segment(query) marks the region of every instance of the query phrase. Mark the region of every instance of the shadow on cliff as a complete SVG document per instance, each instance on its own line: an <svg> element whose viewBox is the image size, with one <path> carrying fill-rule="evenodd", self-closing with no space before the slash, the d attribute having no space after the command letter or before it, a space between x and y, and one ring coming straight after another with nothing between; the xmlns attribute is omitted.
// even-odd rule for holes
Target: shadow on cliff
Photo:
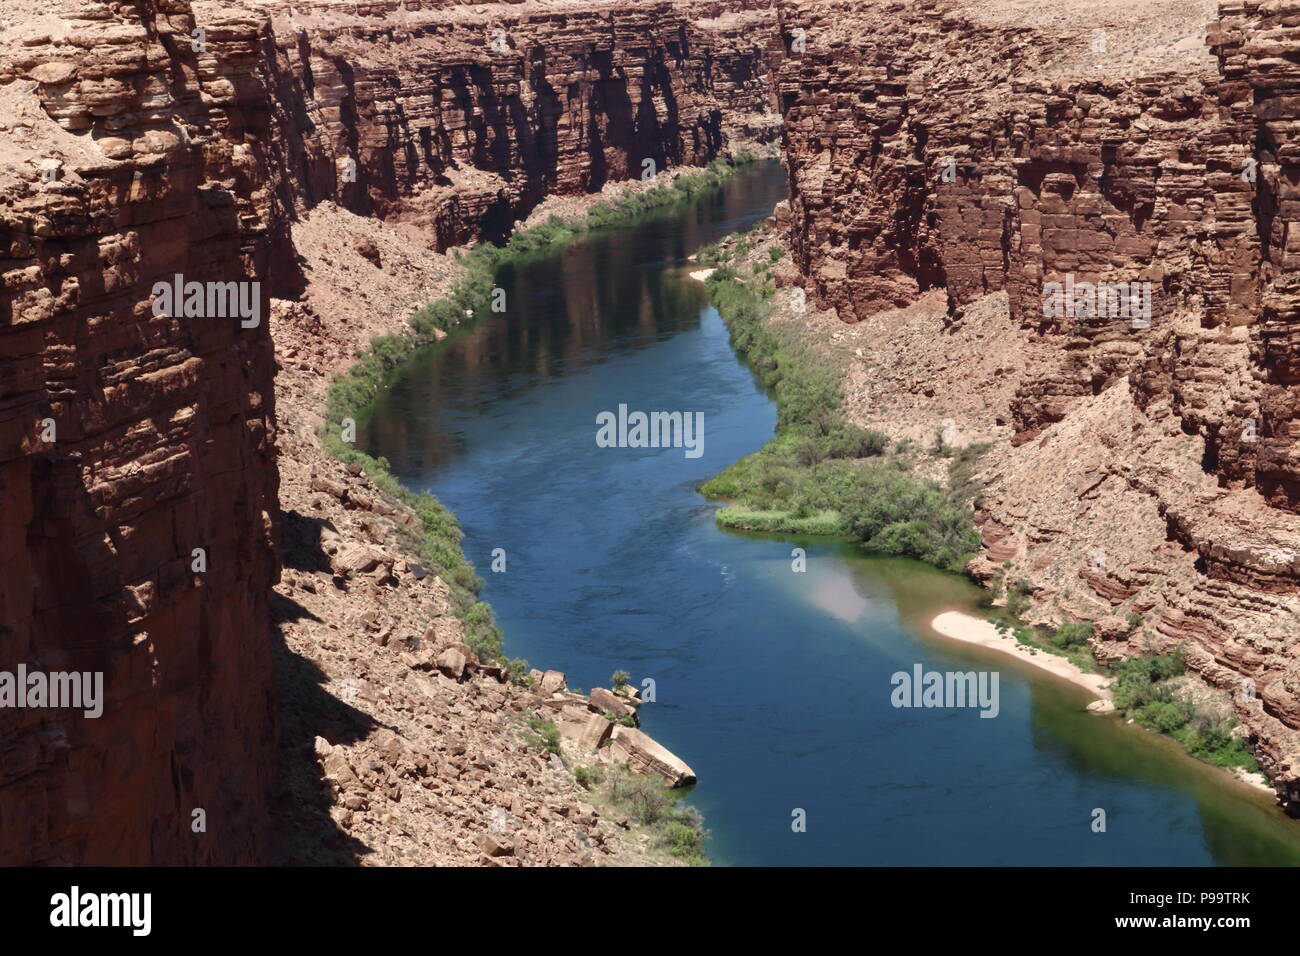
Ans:
<svg viewBox="0 0 1300 956"><path fill-rule="evenodd" d="M320 620L293 600L273 592L271 605L274 664L281 719L277 766L279 786L273 809L274 842L272 859L275 865L355 866L371 849L341 828L329 814L333 801L315 754L315 740L319 735L335 745L353 743L370 735L379 725L369 716L339 700L324 688L330 678L313 662L293 652L286 644L283 625L303 619ZM285 514L287 528L292 514Z"/></svg>
<svg viewBox="0 0 1300 956"><path fill-rule="evenodd" d="M335 530L330 521L301 514L295 510L281 511L282 560L283 566L290 569L313 573L332 571L328 557L320 543L322 530Z"/></svg>

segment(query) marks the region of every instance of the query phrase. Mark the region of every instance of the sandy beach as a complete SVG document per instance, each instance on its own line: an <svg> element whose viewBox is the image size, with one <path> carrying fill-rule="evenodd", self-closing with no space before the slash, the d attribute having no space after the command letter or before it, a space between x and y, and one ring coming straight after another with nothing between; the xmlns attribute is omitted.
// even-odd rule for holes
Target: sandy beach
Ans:
<svg viewBox="0 0 1300 956"><path fill-rule="evenodd" d="M940 634L951 639L992 649L1016 656L1030 664L1087 689L1100 699L1110 701L1110 692L1106 689L1107 679L1101 675L1086 673L1065 658L1045 651L1036 651L1021 644L1009 633L1003 634L990 622L961 612L951 611L939 614L931 623L931 627Z"/></svg>

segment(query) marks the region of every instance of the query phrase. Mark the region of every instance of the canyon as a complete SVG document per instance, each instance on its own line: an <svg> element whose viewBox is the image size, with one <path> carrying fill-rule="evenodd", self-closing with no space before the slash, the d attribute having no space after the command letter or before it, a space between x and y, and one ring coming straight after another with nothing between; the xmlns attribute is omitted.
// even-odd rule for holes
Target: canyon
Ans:
<svg viewBox="0 0 1300 956"><path fill-rule="evenodd" d="M481 785L499 754L511 780L539 772L501 716L523 693L471 665L472 683L433 673L452 697L405 741L367 739L375 723L364 666L343 693L321 694L322 667L296 651L331 658L331 632L344 630L343 661L380 649L391 667L400 651L377 607L400 613L412 637L453 645L459 633L439 580L352 553L345 575L385 570L372 581L312 611L312 575L334 577L320 539L381 534L373 521L410 525L359 476L327 461L314 436L326 377L347 365L372 334L448 288L459 268L441 252L468 239L499 238L549 194L584 194L646 170L703 163L722 151L724 136L772 138L762 46L749 39L757 4L342 3L22 0L7 5L0 26L0 169L5 249L0 317L0 657L44 669L103 671L106 714L95 722L26 709L0 712L0 862L69 864L211 864L331 861L358 855L345 823L370 800L396 806L404 790L450 795L437 820L447 832L411 862L480 860L485 819L451 791L472 791L477 802L507 791ZM261 324L172 318L151 308L151 288L178 275L202 283L259 282ZM595 819L571 807L580 792L570 779L559 811L534 782L513 810L560 834L537 851L536 861L581 860ZM392 812L371 808L376 827L398 832ZM336 745L361 740L367 751L340 759ZM729 132L723 108L744 122Z"/></svg>
<svg viewBox="0 0 1300 956"><path fill-rule="evenodd" d="M571 695L561 674L539 671L535 692L470 654L446 584L422 567L407 541L418 519L359 469L334 461L319 442L326 385L370 342L455 286L463 245L506 238L520 221L573 212L747 148L782 148L791 192L772 220L791 256L781 282L805 289L818 321L852 339L848 412L857 423L923 439L951 419L963 443L989 443L975 514L984 544L970 571L993 587L1024 581L1033 623L1094 620L1102 660L1184 647L1191 668L1228 701L1284 806L1300 807L1300 470L1292 236L1299 160L1293 142L1300 2L961 2L957 0L572 0L472 3L449 0L10 0L0 17L0 189L6 250L0 270L0 664L105 673L105 716L91 722L55 712L0 710L0 862L57 864L504 863L646 862L645 852L593 808L573 779L519 742L516 723L537 712L558 717L567 743L617 736L631 762L666 763L632 728L599 726L601 694ZM259 282L261 323L158 315L149 290L177 275L202 283ZM1149 282L1154 306L1148 328L1116 315L1047 316L1043 284ZM498 807L519 821L509 845L489 825Z"/></svg>
<svg viewBox="0 0 1300 956"><path fill-rule="evenodd" d="M1300 6L1290 3L1033 4L933 2L781 2L777 5L785 46L774 67L791 179L791 201L776 216L810 298L846 323L859 323L854 414L861 423L925 437L951 421L960 443L990 442L976 513L984 544L972 573L995 588L1023 587L1035 622L1096 621L1094 650L1103 661L1183 647L1191 669L1224 694L1284 806L1300 801L1300 659L1295 627L1297 604L1293 323L1295 297L1288 223L1294 203L1294 57ZM1065 318L1046 306L1044 291L1050 283L1144 282L1153 292L1152 320L1144 324L1111 310Z"/></svg>

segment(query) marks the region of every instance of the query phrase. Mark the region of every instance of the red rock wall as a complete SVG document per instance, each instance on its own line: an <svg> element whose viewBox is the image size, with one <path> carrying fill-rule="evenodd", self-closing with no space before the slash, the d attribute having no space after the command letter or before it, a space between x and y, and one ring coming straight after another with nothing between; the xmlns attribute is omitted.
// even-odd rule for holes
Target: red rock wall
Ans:
<svg viewBox="0 0 1300 956"><path fill-rule="evenodd" d="M664 0L633 4L602 3L559 11L526 2L458 12L456 4L362 3L354 16L326 4L294 3L292 16L275 0L245 0L241 8L271 21L257 38L248 19L219 36L222 62L260 54L261 82L272 94L278 133L275 143L293 200L300 208L330 197L356 212L427 226L441 249L479 237L500 238L547 195L592 192L608 182L641 175L647 159L657 169L706 163L725 147L724 110L769 108L765 42L775 20L753 1L703 4L699 11ZM701 16L725 17L700 29L692 21ZM355 160L355 182L346 177L348 159Z"/></svg>
<svg viewBox="0 0 1300 956"><path fill-rule="evenodd" d="M1008 559L1050 599L1071 600L1054 563L1077 561L1072 588L1083 582L1095 605L1146 615L1162 648L1186 647L1193 668L1222 689L1255 680L1260 699L1233 701L1283 799L1300 804L1300 667L1290 625L1300 587L1300 458L1295 266L1296 146L1300 3L1224 3L1205 35L1195 1L1142 7L1112 17L1095 7L1053 6L1050 29L955 0L778 0L782 45L773 58L791 179L788 238L808 291L850 323L912 300L928 287L946 288L954 326L970 303L990 292L1006 291L1011 318L1031 334L1027 368L1008 411L1024 456L1003 459L982 520L987 546L979 565L989 577ZM1058 463L1035 456L1026 445L1117 384L1132 395L1132 444L1086 449L1103 461L1096 474L1059 474L1058 508L1036 496ZM1069 275L1077 281L1148 281L1154 294L1151 327L1134 329L1128 317L1055 318L1044 314L1044 284ZM1086 571L1090 535L1123 507L1168 536L1139 543L1112 534L1112 567L1103 575ZM1117 490L1110 512L1075 503L1075 493L1109 480ZM1161 48L1162 28L1184 29L1186 42ZM1107 33L1102 51L1090 48L1097 28Z"/></svg>
<svg viewBox="0 0 1300 956"><path fill-rule="evenodd" d="M178 272L199 281L265 276L279 223L255 142L221 106L206 99L198 61L178 39L192 27L187 2L139 4L140 18L91 4L83 16L65 13L62 43L32 26L0 56L0 97L5 103L0 347L0 669L103 671L106 703L98 720L65 710L0 709L0 863L113 864L252 862L264 859L275 742L267 590L276 577L277 475L274 459L273 358L267 323L241 330L237 320L157 318L149 308L152 283ZM59 181L42 184L38 164L50 156L65 162ZM207 573L191 572L193 548L206 549ZM192 810L206 810L207 834L191 832ZM42 443L39 422L54 421L56 442Z"/></svg>
<svg viewBox="0 0 1300 956"><path fill-rule="evenodd" d="M0 669L104 671L107 704L98 720L61 711L0 709L0 864L263 863L275 774L276 730L269 595L277 576L278 504L268 294L289 295L303 286L288 227L294 215L328 198L361 212L423 223L438 246L499 234L547 194L586 191L639 172L646 157L664 166L708 162L723 146L722 108L766 102L765 36L751 36L752 1L706 4L700 16L725 18L697 31L685 6L605 3L556 12L537 4L360 3L347 13L337 4L147 0L123 4L16 2L0 42L0 243L0 590ZM250 330L232 320L159 318L150 310L152 284L178 273L197 281L259 280L262 321ZM63 164L57 182L43 183L39 164L51 157ZM47 417L55 421L57 441L42 444L37 430ZM488 42L493 26L504 28L508 48L495 53ZM193 548L206 549L208 571L191 572ZM206 810L207 833L191 832L192 810ZM356 182L343 176L345 158L357 159Z"/></svg>
<svg viewBox="0 0 1300 956"><path fill-rule="evenodd" d="M1258 372L1287 384L1286 288L1274 295L1265 276L1285 265L1285 224L1268 210L1285 207L1285 171L1267 147L1255 156L1255 137L1276 138L1268 120L1268 80L1251 76L1240 22L1228 18L1211 39L1229 45L1222 72L1203 64L1088 80L1057 69L1064 54L1085 48L1088 35L1048 35L1032 28L975 23L943 4L785 3L779 9L788 46L797 24L807 35L805 52L782 55L777 78L792 172L790 235L797 261L816 294L848 321L908 302L927 287L946 287L953 312L990 291L1006 289L1013 318L1059 347L1059 361L1036 370L1013 404L1019 441L1031 440L1043 425L1062 419L1075 399L1098 392L1132 371L1141 401L1169 400L1190 429L1206 436L1214 469L1229 483L1258 483L1274 503L1290 508L1289 407L1282 392L1224 394L1221 378L1205 371L1217 361L1200 331L1260 322ZM1135 330L1127 317L1045 317L1043 285L1068 276L1079 282L1150 282L1153 318L1150 329ZM1184 336L1164 317L1195 313L1199 333ZM1260 417L1261 442L1241 442L1243 420ZM1258 160L1259 192L1241 174Z"/></svg>

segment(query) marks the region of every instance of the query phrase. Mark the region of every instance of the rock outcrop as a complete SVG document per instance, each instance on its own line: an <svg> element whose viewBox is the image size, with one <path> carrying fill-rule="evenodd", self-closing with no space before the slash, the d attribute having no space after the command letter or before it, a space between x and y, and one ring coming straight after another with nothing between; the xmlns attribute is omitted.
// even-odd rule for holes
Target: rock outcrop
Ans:
<svg viewBox="0 0 1300 956"><path fill-rule="evenodd" d="M467 6L394 0L354 5L276 0L196 0L195 13L207 28L209 54L200 60L218 81L248 63L256 83L222 82L225 95L254 111L271 102L275 160L285 198L301 210L327 198L356 213L419 224L443 249L478 238L501 239L547 195L597 192L604 184L675 166L701 165L719 153L728 139L771 138L766 41L774 21L769 6L737 2L681 8L670 0L625 4L596 0L559 5L531 2ZM758 114L768 121L725 130L727 113L739 124Z"/></svg>
<svg viewBox="0 0 1300 956"><path fill-rule="evenodd" d="M97 720L57 709L0 709L0 863L235 863L265 859L275 751L269 611L278 523L272 350L267 288L250 284L267 276L285 219L268 192L274 177L258 155L258 130L247 131L205 93L195 57L178 44L191 22L187 3L139 4L147 19L118 4L10 4L0 50L0 194L3 198L0 332L0 667L102 672L106 704ZM249 283L260 323L245 329L238 318L171 317L151 307L153 285L180 273L189 281ZM195 810L206 814L206 833L194 832Z"/></svg>
<svg viewBox="0 0 1300 956"><path fill-rule="evenodd" d="M954 417L967 431L1007 439L991 453L978 514L986 545L973 570L987 580L1027 581L1041 622L1076 616L1098 620L1103 658L1183 646L1196 673L1227 693L1282 801L1300 805L1300 643L1292 623L1300 607L1300 526L1297 522L1294 265L1288 228L1297 176L1292 141L1300 4L1175 2L1116 8L1101 3L1038 4L1032 19L1018 3L778 1L782 36L776 79L792 181L786 233L808 293L850 323L867 320L942 288L947 317L929 334L949 350L964 341L997 359L959 383L934 366L933 348L898 376L906 390L935 397L934 416ZM1128 614L1144 618L1141 631L1121 626ZM996 335L974 335L973 316ZM1010 321L985 321L1000 308Z"/></svg>
<svg viewBox="0 0 1300 956"><path fill-rule="evenodd" d="M767 97L765 5L750 2L621 4L612 2L465 4L427 0L377 0L352 4L288 0L8 0L0 29L0 193L3 203L0 327L0 667L104 673L104 716L88 720L70 711L0 708L0 862L90 864L260 863L270 860L279 706L294 692L274 682L272 648L294 639L293 614L270 614L279 569L280 477L371 521L404 519L374 506L376 492L327 473L310 437L277 435L276 360L302 374L279 392L320 403L310 379L341 368L364 338L405 317L382 314L336 336L310 299L335 261L301 255L293 229L311 214L378 217L410 229L402 241L447 270L434 252L468 240L500 236L547 195L585 192L656 167L705 162L727 146L723 110L763 114ZM329 554L327 574L365 580L377 588L435 588L403 556L351 537ZM157 284L177 277L244 293L249 312L158 307ZM278 749L313 762L312 706L298 707ZM387 268L403 250L367 235L355 258ZM439 644L435 671L458 688L471 663ZM314 676L294 650L285 648L281 681ZM562 854L519 843L530 860L557 860ZM294 447L297 463L276 462L277 445ZM771 135L770 119L734 132ZM321 758L341 773L330 739ZM294 588L317 586L293 568ZM364 537L367 525L359 518L345 530ZM433 738L447 727L437 722L419 729ZM406 287L403 301L438 282ZM510 694L486 693L496 709Z"/></svg>

